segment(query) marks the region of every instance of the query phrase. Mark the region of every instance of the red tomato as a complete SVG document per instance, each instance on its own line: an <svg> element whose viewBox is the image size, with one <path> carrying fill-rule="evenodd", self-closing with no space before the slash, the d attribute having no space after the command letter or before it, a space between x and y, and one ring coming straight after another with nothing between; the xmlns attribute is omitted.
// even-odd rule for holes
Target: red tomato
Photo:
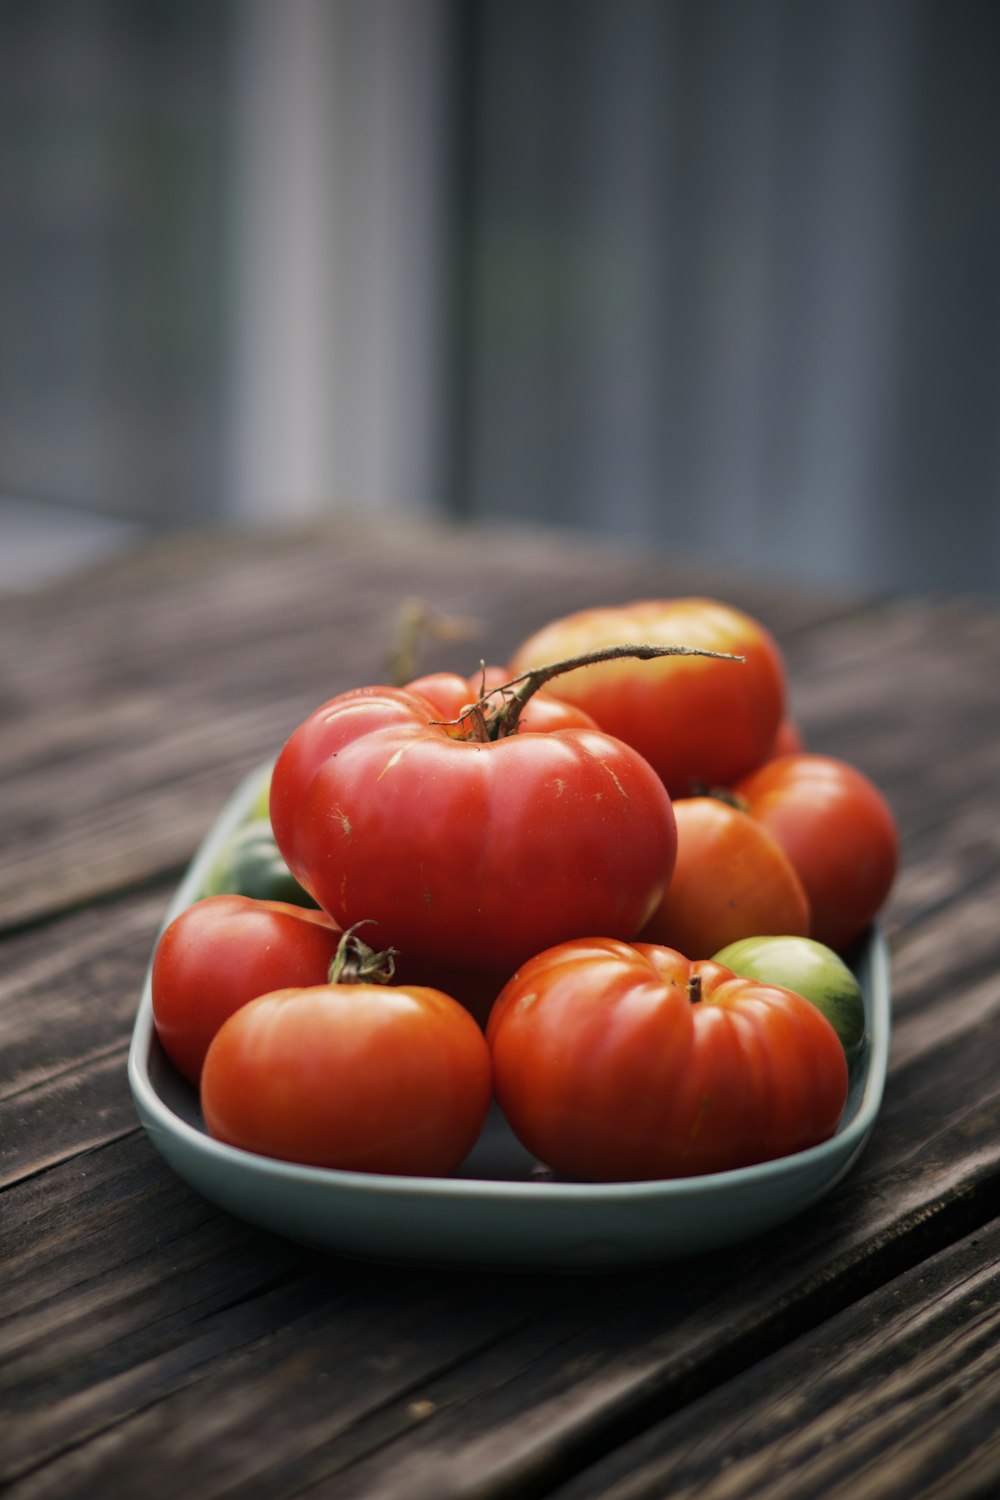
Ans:
<svg viewBox="0 0 1000 1500"><path fill-rule="evenodd" d="M735 1169L804 1149L832 1136L846 1101L847 1063L835 1030L813 1004L788 990L736 976L717 963L690 961L668 948L597 939L560 945L522 965L500 995L488 1025L496 1097L513 1132L526 1148L558 1173L579 1179L603 1181L673 1177Z"/></svg>
<svg viewBox="0 0 1000 1500"><path fill-rule="evenodd" d="M523 728L495 740L462 739L436 721L440 711L415 694L387 688L343 694L316 710L292 736L277 760L271 783L272 825L281 853L300 882L344 928L362 919L375 919L377 941L397 947L407 960L510 974L520 961L556 941L593 930L630 938L638 931L662 893L673 866L676 836L671 801L652 769L636 751L610 736L585 727L536 733Z"/></svg>
<svg viewBox="0 0 1000 1500"><path fill-rule="evenodd" d="M736 939L765 935L808 936L810 929L809 905L804 887L790 860L766 828L743 811L713 796L675 800L674 805L678 839L676 864L669 886L641 935L644 941L672 947L695 959L707 958Z"/></svg>
<svg viewBox="0 0 1000 1500"><path fill-rule="evenodd" d="M262 993L284 986L320 984L326 980L342 933L326 913L279 902L258 900L240 895L217 895L195 902L168 925L156 945L151 972L152 1004L155 1026L163 1047L179 1071L194 1084L198 1082L208 1045L223 1022L235 1011Z"/></svg>
<svg viewBox="0 0 1000 1500"><path fill-rule="evenodd" d="M601 645L630 642L673 644L745 656L743 664L698 657L667 657L646 664L627 659L588 666L559 677L558 695L589 712L603 730L634 746L654 767L673 796L687 796L706 786L726 784L766 760L784 713L785 669L776 643L760 623L730 606L704 598L639 601L627 606L589 609L554 621L519 646L509 666L512 676L540 663L572 658Z"/></svg>
<svg viewBox="0 0 1000 1500"><path fill-rule="evenodd" d="M734 792L743 799L752 817L765 826L785 851L800 876L809 899L812 918L810 936L841 952L860 936L884 903L894 880L898 862L898 836L893 814L882 794L863 773L841 760L816 754L792 754L771 761L735 784Z"/></svg>
<svg viewBox="0 0 1000 1500"><path fill-rule="evenodd" d="M486 1040L470 1015L449 997L430 988L344 983L303 989L283 989L256 999L229 1018L210 1045L202 1076L201 1099L208 1132L223 1142L259 1154L316 1166L374 1173L448 1175L462 1162L481 1130L491 1098L491 1068Z"/></svg>

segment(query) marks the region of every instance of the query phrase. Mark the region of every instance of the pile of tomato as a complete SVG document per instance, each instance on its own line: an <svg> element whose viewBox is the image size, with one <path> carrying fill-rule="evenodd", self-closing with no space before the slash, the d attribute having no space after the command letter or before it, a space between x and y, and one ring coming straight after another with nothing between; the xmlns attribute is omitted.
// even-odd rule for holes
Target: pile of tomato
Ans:
<svg viewBox="0 0 1000 1500"><path fill-rule="evenodd" d="M291 734L272 769L267 810L233 842L228 870L163 932L153 958L152 988L155 1029L174 1066L197 1088L210 1134L247 1151L333 1169L445 1176L469 1155L494 1099L515 1136L554 1173L584 1181L666 1178L737 1168L807 1148L833 1135L844 1108L851 1067L865 1045L863 999L848 961L887 898L897 868L897 831L887 801L867 777L844 761L807 751L788 713L786 670L776 641L756 619L720 601L682 598L587 610L555 621L522 643L508 663L466 678L435 672L398 687L362 686L325 701Z"/></svg>

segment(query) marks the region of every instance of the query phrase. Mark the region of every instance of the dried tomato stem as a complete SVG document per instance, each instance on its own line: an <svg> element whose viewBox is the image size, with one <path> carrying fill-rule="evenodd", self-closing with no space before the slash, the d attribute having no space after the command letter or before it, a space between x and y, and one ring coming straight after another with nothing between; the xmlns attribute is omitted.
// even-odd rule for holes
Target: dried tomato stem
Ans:
<svg viewBox="0 0 1000 1500"><path fill-rule="evenodd" d="M342 934L328 973L328 983L333 984L389 984L394 976L397 950L391 948L378 952L362 942L356 935L357 928L367 924L373 919L365 919L356 923Z"/></svg>
<svg viewBox="0 0 1000 1500"><path fill-rule="evenodd" d="M503 694L503 705L487 718L488 737L495 740L515 733L521 712L534 693L558 676L582 667L620 659L631 658L645 661L666 656L694 656L743 663L744 657L721 652L679 645L658 645L627 643L599 647L577 656L534 668L512 679L486 696Z"/></svg>
<svg viewBox="0 0 1000 1500"><path fill-rule="evenodd" d="M449 616L434 609L424 600L418 597L411 597L402 601L397 614L395 643L386 664L390 681L395 686L402 687L417 675L421 648L425 640L443 643L469 639L480 633L481 622L468 617Z"/></svg>
<svg viewBox="0 0 1000 1500"><path fill-rule="evenodd" d="M743 812L749 812L749 800L730 788L699 783L695 783L692 788L692 795L711 799Z"/></svg>
<svg viewBox="0 0 1000 1500"><path fill-rule="evenodd" d="M700 1002L702 998L702 976L698 973L694 973L689 978L687 987L688 993L688 999L691 1004L696 1004Z"/></svg>

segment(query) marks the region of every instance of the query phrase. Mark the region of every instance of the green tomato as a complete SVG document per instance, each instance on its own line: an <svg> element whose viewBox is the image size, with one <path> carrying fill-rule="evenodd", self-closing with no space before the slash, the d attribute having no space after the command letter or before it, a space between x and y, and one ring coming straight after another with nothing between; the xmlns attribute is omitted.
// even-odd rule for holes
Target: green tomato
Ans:
<svg viewBox="0 0 1000 1500"><path fill-rule="evenodd" d="M836 1031L850 1063L861 1052L865 1039L865 1016L862 992L855 976L840 956L827 946L813 939L790 936L760 936L735 941L714 954L714 961L727 967L740 977L754 978L789 989L806 998L824 1014Z"/></svg>
<svg viewBox="0 0 1000 1500"><path fill-rule="evenodd" d="M261 900L276 900L303 907L313 907L317 905L291 873L279 851L268 820L258 818L243 824L226 843L205 881L203 895L238 894Z"/></svg>
<svg viewBox="0 0 1000 1500"><path fill-rule="evenodd" d="M249 822L264 821L269 821L270 777L268 777L255 799L248 816Z"/></svg>

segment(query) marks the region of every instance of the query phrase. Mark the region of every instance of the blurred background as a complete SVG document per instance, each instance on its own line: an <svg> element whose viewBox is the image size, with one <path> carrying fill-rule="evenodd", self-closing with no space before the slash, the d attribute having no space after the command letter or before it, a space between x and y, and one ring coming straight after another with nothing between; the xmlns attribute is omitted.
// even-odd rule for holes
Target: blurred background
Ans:
<svg viewBox="0 0 1000 1500"><path fill-rule="evenodd" d="M999 590L1000 546L1000 4L987 0L0 0L0 574L15 585L157 527L297 522L341 512L548 523L744 563L759 572L866 590Z"/></svg>

